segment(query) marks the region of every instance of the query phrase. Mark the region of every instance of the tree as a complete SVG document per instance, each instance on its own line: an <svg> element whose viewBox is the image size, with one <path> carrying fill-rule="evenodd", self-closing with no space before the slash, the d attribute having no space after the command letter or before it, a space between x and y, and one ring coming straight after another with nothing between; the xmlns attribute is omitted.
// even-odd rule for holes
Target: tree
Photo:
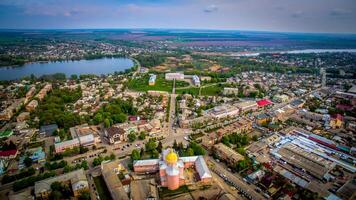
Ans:
<svg viewBox="0 0 356 200"><path fill-rule="evenodd" d="M61 191L55 190L51 192L50 199L57 200L61 200L62 198L62 193L60 192Z"/></svg>
<svg viewBox="0 0 356 200"><path fill-rule="evenodd" d="M71 76L71 80L77 80L78 78L79 77L75 74L72 74Z"/></svg>
<svg viewBox="0 0 356 200"><path fill-rule="evenodd" d="M243 155L247 154L245 153L245 149L241 147L239 147L238 149L237 147L237 152L242 155Z"/></svg>
<svg viewBox="0 0 356 200"><path fill-rule="evenodd" d="M93 119L95 124L98 124L102 122L103 121L103 117L101 113L97 113L94 117L94 119Z"/></svg>
<svg viewBox="0 0 356 200"><path fill-rule="evenodd" d="M228 136L224 135L221 140L222 143L225 144L225 145L230 147L230 142Z"/></svg>
<svg viewBox="0 0 356 200"><path fill-rule="evenodd" d="M173 149L177 150L178 149L178 145L176 140L174 140L173 145Z"/></svg>
<svg viewBox="0 0 356 200"><path fill-rule="evenodd" d="M145 148L141 148L140 152L140 156L143 157L145 152L144 149Z"/></svg>
<svg viewBox="0 0 356 200"><path fill-rule="evenodd" d="M136 134L133 132L129 133L128 136L129 142L134 142L136 139Z"/></svg>
<svg viewBox="0 0 356 200"><path fill-rule="evenodd" d="M126 121L127 119L127 115L123 113L118 113L120 114L116 114L112 116L112 118L115 124L116 123L122 123Z"/></svg>
<svg viewBox="0 0 356 200"><path fill-rule="evenodd" d="M136 149L134 149L131 154L131 159L134 160L139 160L141 157L140 152Z"/></svg>
<svg viewBox="0 0 356 200"><path fill-rule="evenodd" d="M62 190L62 186L61 182L56 181L52 183L50 187L51 187L52 190L57 190L58 191Z"/></svg>
<svg viewBox="0 0 356 200"><path fill-rule="evenodd" d="M24 160L24 163L26 167L30 167L31 166L33 162L31 158L27 156L26 156Z"/></svg>
<svg viewBox="0 0 356 200"><path fill-rule="evenodd" d="M88 163L85 159L83 162L82 160L81 167L82 168L85 170L88 170L89 168Z"/></svg>
<svg viewBox="0 0 356 200"><path fill-rule="evenodd" d="M192 148L194 152L194 155L205 155L205 150L198 144L194 142L191 142L189 146L191 147L189 148Z"/></svg>
<svg viewBox="0 0 356 200"><path fill-rule="evenodd" d="M145 147L146 151L151 152L156 149L157 145L156 142L151 139L145 144Z"/></svg>
<svg viewBox="0 0 356 200"><path fill-rule="evenodd" d="M82 154L88 152L89 150L87 147L81 146L79 148L79 153Z"/></svg>
<svg viewBox="0 0 356 200"><path fill-rule="evenodd" d="M107 117L104 121L104 126L105 128L109 128L111 125L110 121Z"/></svg>
<svg viewBox="0 0 356 200"><path fill-rule="evenodd" d="M192 148L188 148L186 151L186 156L194 156L194 150Z"/></svg>
<svg viewBox="0 0 356 200"><path fill-rule="evenodd" d="M90 194L88 191L83 191L80 193L80 197L79 195L78 200L90 200L91 199Z"/></svg>
<svg viewBox="0 0 356 200"><path fill-rule="evenodd" d="M110 155L110 160L114 160L116 157L112 152Z"/></svg>
<svg viewBox="0 0 356 200"><path fill-rule="evenodd" d="M252 136L252 140L255 141L259 140L258 139L257 135L253 135L255 136Z"/></svg>
<svg viewBox="0 0 356 200"><path fill-rule="evenodd" d="M159 141L157 146L157 150L160 154L162 152L163 146L161 141Z"/></svg>
<svg viewBox="0 0 356 200"><path fill-rule="evenodd" d="M151 158L153 158L154 159L159 157L159 152L155 149L154 149L151 154Z"/></svg>
<svg viewBox="0 0 356 200"><path fill-rule="evenodd" d="M66 138L66 131L65 133L64 129L60 129L58 132L58 135L60 138L62 140Z"/></svg>
<svg viewBox="0 0 356 200"><path fill-rule="evenodd" d="M143 132L141 132L138 138L141 140L144 140L146 138L146 134Z"/></svg>

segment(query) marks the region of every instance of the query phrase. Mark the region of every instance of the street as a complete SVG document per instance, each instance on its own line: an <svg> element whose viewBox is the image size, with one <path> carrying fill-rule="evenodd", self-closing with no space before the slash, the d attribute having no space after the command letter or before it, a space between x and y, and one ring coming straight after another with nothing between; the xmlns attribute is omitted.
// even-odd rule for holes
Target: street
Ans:
<svg viewBox="0 0 356 200"><path fill-rule="evenodd" d="M261 199L265 199L261 194L256 192L254 187L251 185L249 185L242 180L241 179L241 178L229 171L228 171L226 167L217 162L212 158L211 157L207 157L208 162L212 163L214 166L212 167L212 171L218 174L222 174L224 175L231 181L239 187L240 187L242 191L251 196L251 199L257 200Z"/></svg>

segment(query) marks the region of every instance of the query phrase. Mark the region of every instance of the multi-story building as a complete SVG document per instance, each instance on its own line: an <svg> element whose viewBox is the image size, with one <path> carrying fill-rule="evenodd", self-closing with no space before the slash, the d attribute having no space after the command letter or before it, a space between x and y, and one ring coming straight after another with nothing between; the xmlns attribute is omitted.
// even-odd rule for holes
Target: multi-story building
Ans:
<svg viewBox="0 0 356 200"><path fill-rule="evenodd" d="M222 160L226 161L230 166L234 166L237 162L244 159L244 156L241 155L232 149L221 143L220 143L213 146L213 152Z"/></svg>
<svg viewBox="0 0 356 200"><path fill-rule="evenodd" d="M73 139L58 143L55 143L55 149L56 153L60 153L65 151L67 149L71 149L75 147L83 146L88 147L86 146L91 146L96 144L94 135L93 134L90 134L86 135L74 138Z"/></svg>
<svg viewBox="0 0 356 200"><path fill-rule="evenodd" d="M46 84L39 92L35 97L39 99L40 101L44 99L44 98L51 89L52 91L52 84Z"/></svg>
<svg viewBox="0 0 356 200"><path fill-rule="evenodd" d="M281 103L283 102L287 102L289 100L289 96L288 96L284 94L280 95L275 95L273 98L274 101Z"/></svg>
<svg viewBox="0 0 356 200"><path fill-rule="evenodd" d="M182 73L166 73L165 75L165 79L168 80L175 80L173 79L178 80L184 80L184 74Z"/></svg>
<svg viewBox="0 0 356 200"><path fill-rule="evenodd" d="M229 117L233 117L238 115L239 113L239 109L237 107L226 104L227 105L223 105L217 106L211 109L207 110L203 113L206 113L204 114L210 116L216 119L219 119Z"/></svg>
<svg viewBox="0 0 356 200"><path fill-rule="evenodd" d="M22 122L30 118L30 113L28 112L23 112L19 114L16 119L17 121L18 122Z"/></svg>
<svg viewBox="0 0 356 200"><path fill-rule="evenodd" d="M250 111L253 111L258 109L258 106L256 102L254 101L242 101L244 102L240 102L235 105L240 111L242 113Z"/></svg>
<svg viewBox="0 0 356 200"><path fill-rule="evenodd" d="M156 80L157 76L154 74L150 74L149 81L149 85L151 86L155 85Z"/></svg>
<svg viewBox="0 0 356 200"><path fill-rule="evenodd" d="M38 104L38 101L37 100L33 100L28 104L26 105L26 109L28 112L32 112L33 111L37 108Z"/></svg>
<svg viewBox="0 0 356 200"><path fill-rule="evenodd" d="M201 83L199 77L197 75L193 75L192 78L193 84L196 86L200 86Z"/></svg>
<svg viewBox="0 0 356 200"><path fill-rule="evenodd" d="M226 95L238 95L239 90L240 89L236 88L225 87L223 91L223 94Z"/></svg>
<svg viewBox="0 0 356 200"><path fill-rule="evenodd" d="M122 183L119 178L118 175L120 172L120 164L116 161L112 161L110 162L103 162L101 165L101 169L103 178L107 187L108 188L109 188L111 199L116 200L129 200L129 198L124 188Z"/></svg>

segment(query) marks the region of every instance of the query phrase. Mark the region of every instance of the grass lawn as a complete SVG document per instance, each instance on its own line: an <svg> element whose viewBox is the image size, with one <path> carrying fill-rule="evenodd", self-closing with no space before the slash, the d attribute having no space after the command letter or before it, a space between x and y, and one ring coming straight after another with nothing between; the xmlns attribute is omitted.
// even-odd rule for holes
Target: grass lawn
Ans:
<svg viewBox="0 0 356 200"><path fill-rule="evenodd" d="M157 77L155 85L150 86L149 84L148 86L149 75L145 75L142 77L134 79L131 80L128 85L128 88L132 90L145 92L146 91L151 90L164 91L171 92L172 90L173 85L173 81L166 81L163 74L158 74ZM176 81L176 87L182 87L187 86L190 84L189 83L181 81Z"/></svg>
<svg viewBox="0 0 356 200"><path fill-rule="evenodd" d="M110 195L110 193L102 176L96 176L98 177L93 177L95 185L101 200L110 200L112 199Z"/></svg>
<svg viewBox="0 0 356 200"><path fill-rule="evenodd" d="M169 197L185 193L189 192L188 186L184 185L179 188L175 190L169 190L168 188L164 187L160 188L159 191L159 196L163 198L168 197Z"/></svg>
<svg viewBox="0 0 356 200"><path fill-rule="evenodd" d="M221 85L217 84L219 85L214 85L202 88L201 91L201 95L212 96L217 96L221 94L219 93L223 90L224 86L222 83ZM199 93L199 88L191 87L193 88L183 89L176 89L176 93L179 94L188 93L186 94L198 95Z"/></svg>

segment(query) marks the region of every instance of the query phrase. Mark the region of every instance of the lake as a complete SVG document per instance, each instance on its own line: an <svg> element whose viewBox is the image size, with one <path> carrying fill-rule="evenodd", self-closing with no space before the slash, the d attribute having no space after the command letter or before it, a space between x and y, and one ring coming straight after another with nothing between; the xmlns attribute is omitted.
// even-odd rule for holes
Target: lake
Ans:
<svg viewBox="0 0 356 200"><path fill-rule="evenodd" d="M68 77L73 74L78 74L76 75L85 74L92 74L99 75L106 74L123 71L130 68L134 66L134 62L130 59L126 58L102 58L100 59L87 60L69 61L43 62L28 63L22 66L10 66L0 67L0 80L10 80L19 79L25 76L29 76L33 74L37 77L48 74L63 73Z"/></svg>

